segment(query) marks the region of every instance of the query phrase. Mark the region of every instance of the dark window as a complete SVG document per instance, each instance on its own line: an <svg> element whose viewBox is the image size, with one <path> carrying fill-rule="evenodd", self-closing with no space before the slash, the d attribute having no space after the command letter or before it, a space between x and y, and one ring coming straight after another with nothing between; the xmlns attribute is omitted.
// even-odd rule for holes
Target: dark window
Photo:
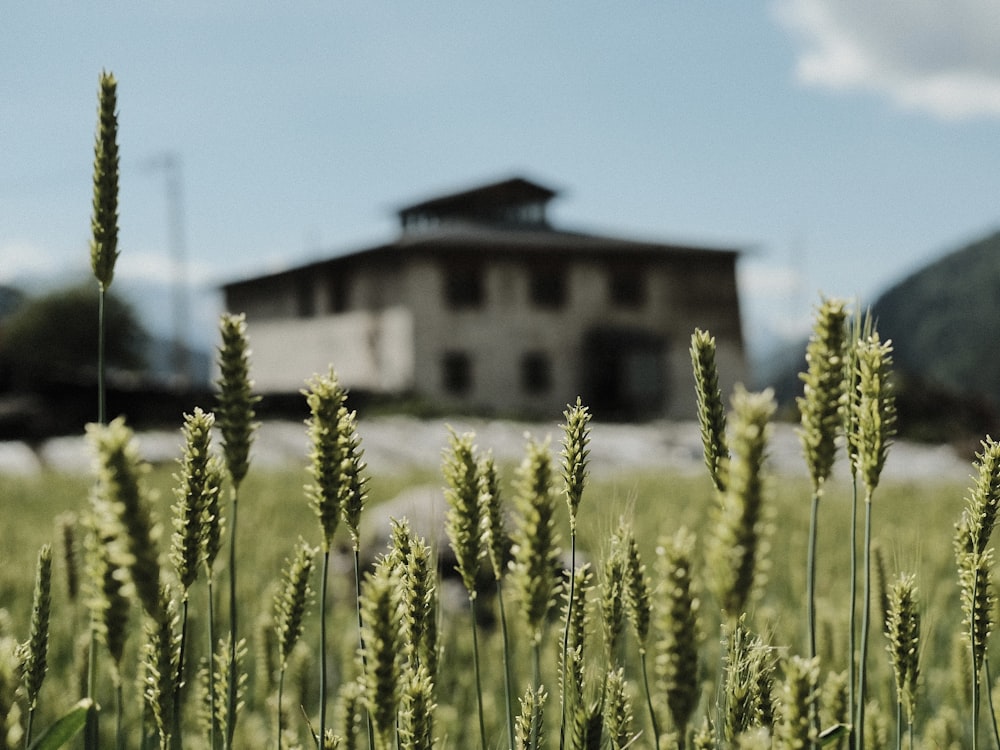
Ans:
<svg viewBox="0 0 1000 750"><path fill-rule="evenodd" d="M552 375L550 358L544 353L540 352L528 352L521 359L521 382L523 390L530 394L543 394L549 392L552 386Z"/></svg>
<svg viewBox="0 0 1000 750"><path fill-rule="evenodd" d="M532 271L530 282L530 294L532 303L539 307L557 309L565 305L567 297L567 289L566 274L563 268L541 268Z"/></svg>
<svg viewBox="0 0 1000 750"><path fill-rule="evenodd" d="M483 273L481 267L477 265L459 265L446 268L445 276L445 296L448 306L453 309L479 307L483 304L484 294Z"/></svg>
<svg viewBox="0 0 1000 750"><path fill-rule="evenodd" d="M620 307L633 308L639 308L643 306L646 300L646 279L641 270L632 268L633 269L617 269L612 271L609 279L610 297L613 304Z"/></svg>
<svg viewBox="0 0 1000 750"><path fill-rule="evenodd" d="M314 283L311 276L301 275L296 280L296 299L297 313L299 317L313 317L316 312Z"/></svg>
<svg viewBox="0 0 1000 750"><path fill-rule="evenodd" d="M349 291L350 287L348 275L343 271L333 271L329 283L328 288L330 311L336 313L346 312L349 308Z"/></svg>
<svg viewBox="0 0 1000 750"><path fill-rule="evenodd" d="M452 351L444 354L442 361L442 383L445 391L454 394L463 394L468 392L472 385L472 370L470 356L464 352Z"/></svg>

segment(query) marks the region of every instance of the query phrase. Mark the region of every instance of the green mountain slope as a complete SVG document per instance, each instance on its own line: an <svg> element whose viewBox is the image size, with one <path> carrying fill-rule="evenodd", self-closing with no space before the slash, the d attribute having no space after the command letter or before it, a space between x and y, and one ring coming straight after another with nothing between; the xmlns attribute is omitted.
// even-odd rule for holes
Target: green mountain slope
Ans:
<svg viewBox="0 0 1000 750"><path fill-rule="evenodd" d="M882 337L893 339L896 370L904 376L973 400L987 399L1000 404L1000 231L950 254L916 272L886 291L872 306Z"/></svg>

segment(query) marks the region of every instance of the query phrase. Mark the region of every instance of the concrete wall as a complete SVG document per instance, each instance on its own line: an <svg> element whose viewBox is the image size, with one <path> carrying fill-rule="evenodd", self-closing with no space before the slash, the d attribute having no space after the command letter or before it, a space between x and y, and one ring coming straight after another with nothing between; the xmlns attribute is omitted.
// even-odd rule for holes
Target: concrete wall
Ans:
<svg viewBox="0 0 1000 750"><path fill-rule="evenodd" d="M452 310L444 304L445 265L428 258L412 264L403 288L414 313L414 389L432 401L457 407L469 405L502 413L532 412L557 414L588 387L588 368L594 367L585 345L589 331L614 329L662 340L661 376L665 389L663 402L652 406L648 417L686 418L694 415L693 381L688 349L694 326L711 329L719 326L726 371L723 375L726 387L744 376L743 352L739 344L739 314L734 285L718 277L719 269L706 269L709 280L694 279L689 290L673 268L649 263L644 272L646 291L645 303L635 308L615 307L609 298L610 263L582 260L566 266L567 299L559 309L541 309L532 302L530 294L531 270L516 260L498 260L484 266L484 301L479 308ZM465 351L472 362L471 387L463 394L448 393L442 380L442 361L448 352ZM531 353L545 353L552 363L550 388L543 392L527 393L522 385L522 358ZM686 307L695 295L702 295L698 306Z"/></svg>
<svg viewBox="0 0 1000 750"><path fill-rule="evenodd" d="M287 393L299 391L313 374L325 374L333 366L343 386L377 393L394 393L410 391L414 383L413 316L407 309L397 306L377 312L362 311L308 318L257 321L249 324L252 376L259 391L265 393Z"/></svg>

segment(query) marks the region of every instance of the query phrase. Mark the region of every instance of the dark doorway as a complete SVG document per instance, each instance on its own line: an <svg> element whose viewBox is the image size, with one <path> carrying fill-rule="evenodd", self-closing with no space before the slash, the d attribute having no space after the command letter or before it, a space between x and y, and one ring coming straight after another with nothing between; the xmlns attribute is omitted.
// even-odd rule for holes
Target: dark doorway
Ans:
<svg viewBox="0 0 1000 750"><path fill-rule="evenodd" d="M584 399L595 415L601 418L634 421L662 416L667 394L666 361L667 344L664 338L642 330L617 328L593 329L585 338L583 357L585 382Z"/></svg>

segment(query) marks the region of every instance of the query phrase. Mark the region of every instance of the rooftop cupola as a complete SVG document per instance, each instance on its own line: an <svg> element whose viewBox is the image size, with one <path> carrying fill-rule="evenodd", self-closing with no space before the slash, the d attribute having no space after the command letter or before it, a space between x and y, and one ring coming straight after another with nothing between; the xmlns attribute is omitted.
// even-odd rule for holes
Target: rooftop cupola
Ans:
<svg viewBox="0 0 1000 750"><path fill-rule="evenodd" d="M408 232L453 223L472 223L517 228L536 229L549 227L546 212L548 202L558 193L550 189L522 178L513 178L507 180L456 193L434 198L402 208L398 213L403 231Z"/></svg>

